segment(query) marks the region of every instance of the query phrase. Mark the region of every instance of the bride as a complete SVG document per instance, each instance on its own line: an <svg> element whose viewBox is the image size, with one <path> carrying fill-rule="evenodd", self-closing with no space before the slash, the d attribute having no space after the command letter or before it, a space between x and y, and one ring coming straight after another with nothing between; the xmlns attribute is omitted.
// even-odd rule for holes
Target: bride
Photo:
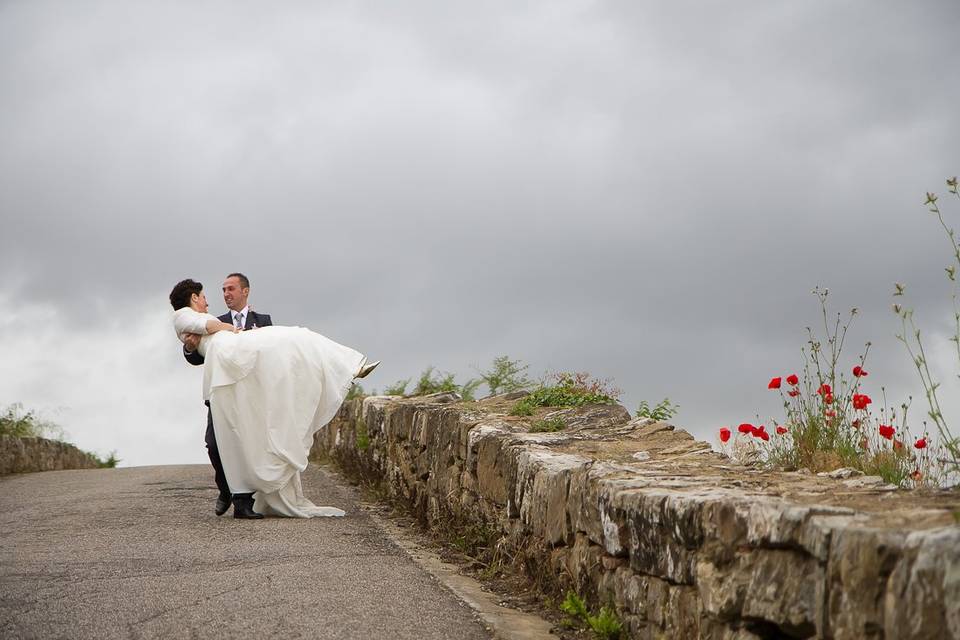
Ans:
<svg viewBox="0 0 960 640"><path fill-rule="evenodd" d="M356 377L366 377L380 362L368 364L362 354L305 328L272 326L243 332L207 313L207 302L200 283L187 279L177 284L170 293L175 331L181 340L189 333L202 335L198 350L204 358L203 396L210 404L216 437L226 477L232 493L255 493L254 510L260 513L294 517L341 516L346 512L335 507L316 506L304 496L300 476L306 467L315 432L335 416Z"/></svg>

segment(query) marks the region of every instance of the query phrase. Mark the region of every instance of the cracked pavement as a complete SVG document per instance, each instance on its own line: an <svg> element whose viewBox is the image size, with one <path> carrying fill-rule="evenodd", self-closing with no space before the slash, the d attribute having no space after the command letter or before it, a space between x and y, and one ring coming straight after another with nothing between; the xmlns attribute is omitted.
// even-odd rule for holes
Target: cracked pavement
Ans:
<svg viewBox="0 0 960 640"><path fill-rule="evenodd" d="M348 511L345 518L235 520L230 513L219 518L212 513L216 495L210 466L193 465L34 473L0 478L0 638L165 638L277 636L296 638L482 639L492 637L470 608L423 570L360 509L355 489L338 485L323 469L313 465L302 476L307 496L316 503L338 506Z"/></svg>

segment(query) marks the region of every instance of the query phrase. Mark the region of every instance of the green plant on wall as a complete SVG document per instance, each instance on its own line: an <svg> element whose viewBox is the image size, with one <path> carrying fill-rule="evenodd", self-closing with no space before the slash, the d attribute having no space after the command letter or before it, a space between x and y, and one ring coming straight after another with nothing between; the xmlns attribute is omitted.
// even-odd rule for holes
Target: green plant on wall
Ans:
<svg viewBox="0 0 960 640"><path fill-rule="evenodd" d="M485 371L479 371L482 383L486 384L490 395L495 395L523 390L531 387L533 383L526 377L525 373L529 367L518 360L512 360L506 355L494 358L490 368Z"/></svg>
<svg viewBox="0 0 960 640"><path fill-rule="evenodd" d="M943 458L950 472L956 476L960 471L960 438L953 433L942 410L940 396L944 393L939 382L931 371L927 350L930 345L925 345L921 337L921 332L914 320L914 310L900 303L906 288L897 282L893 296L899 299L893 304L893 310L901 319L901 332L896 336L905 346L924 388L928 410L927 414L935 426L940 436L940 445L944 450ZM950 263L943 269L950 286L953 306L950 322L952 329L949 341L953 343L951 349L960 365L960 282L956 279L960 265L960 249L955 230L947 224L938 203L938 195L928 192L924 204L936 218L950 244L951 255ZM949 193L959 199L958 178L954 177L946 180Z"/></svg>
<svg viewBox="0 0 960 640"><path fill-rule="evenodd" d="M570 591L560 606L561 610L575 620L586 624L598 640L617 640L623 636L623 626L613 609L604 605L596 615L591 614L584 601L575 593Z"/></svg>
<svg viewBox="0 0 960 640"><path fill-rule="evenodd" d="M364 390L362 386L358 383L354 383L351 387L345 399L347 401L365 397L367 395Z"/></svg>
<svg viewBox="0 0 960 640"><path fill-rule="evenodd" d="M400 380L384 389L384 395L389 396L405 396L407 387L410 382L410 378Z"/></svg>
<svg viewBox="0 0 960 640"><path fill-rule="evenodd" d="M551 418L535 421L531 426L530 431L531 433L544 432L555 432L562 431L566 426L562 419L558 418Z"/></svg>
<svg viewBox="0 0 960 640"><path fill-rule="evenodd" d="M545 383L517 402L511 411L511 415L526 416L532 415L536 407L577 407L595 404L614 404L621 391L613 387L610 380L595 379L586 372L571 373L561 372L553 375L553 385Z"/></svg>
<svg viewBox="0 0 960 640"><path fill-rule="evenodd" d="M22 403L15 403L8 406L0 415L0 436L47 438L57 440L62 440L64 435L63 430L60 426L48 420L43 419L33 410L24 410Z"/></svg>
<svg viewBox="0 0 960 640"><path fill-rule="evenodd" d="M642 418L648 418L657 421L662 421L672 419L678 412L679 406L671 403L669 398L664 398L661 402L651 408L646 401L641 401L638 409L636 415Z"/></svg>
<svg viewBox="0 0 960 640"><path fill-rule="evenodd" d="M357 449L361 451L368 449L370 445L370 441L365 421L357 419L353 421L354 430L356 435L356 441Z"/></svg>

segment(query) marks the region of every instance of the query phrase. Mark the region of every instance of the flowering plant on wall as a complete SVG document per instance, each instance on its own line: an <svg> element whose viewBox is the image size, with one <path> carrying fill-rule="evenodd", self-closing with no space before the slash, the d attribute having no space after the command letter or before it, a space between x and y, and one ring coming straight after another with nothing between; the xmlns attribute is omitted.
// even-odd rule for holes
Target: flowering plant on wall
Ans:
<svg viewBox="0 0 960 640"><path fill-rule="evenodd" d="M821 341L808 327L808 344L802 351L804 358L802 371L771 377L766 389L780 393L785 415L782 421L773 421L770 431L762 424L743 423L735 428L721 427L718 434L722 448L745 460L756 459L769 466L788 470L805 469L816 472L848 467L881 477L887 482L901 486L938 483L942 476L942 466L931 452L931 441L927 433L912 437L907 420L909 402L893 408L887 405L884 389L866 384L869 373L865 367L870 343L866 344L855 365L842 365L842 352L848 328L858 310L852 309L845 323L838 314L833 322L827 312L828 290L818 288L813 291L820 301L826 337Z"/></svg>

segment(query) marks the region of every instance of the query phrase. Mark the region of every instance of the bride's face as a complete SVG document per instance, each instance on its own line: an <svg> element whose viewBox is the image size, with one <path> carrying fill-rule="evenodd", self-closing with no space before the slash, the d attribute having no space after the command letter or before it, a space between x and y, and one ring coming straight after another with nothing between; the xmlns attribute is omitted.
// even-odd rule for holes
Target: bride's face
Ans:
<svg viewBox="0 0 960 640"><path fill-rule="evenodd" d="M197 294L193 294L191 297L191 307L196 311L202 313L206 313L208 309L208 305L205 296L204 292L202 290Z"/></svg>

